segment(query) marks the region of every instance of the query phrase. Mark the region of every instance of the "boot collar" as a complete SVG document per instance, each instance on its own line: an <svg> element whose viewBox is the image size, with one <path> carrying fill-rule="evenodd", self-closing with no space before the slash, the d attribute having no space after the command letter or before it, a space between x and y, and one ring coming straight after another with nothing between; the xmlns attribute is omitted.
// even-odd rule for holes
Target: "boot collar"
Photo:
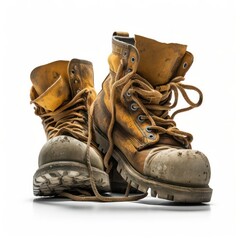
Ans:
<svg viewBox="0 0 240 240"><path fill-rule="evenodd" d="M57 61L44 65L38 67L33 70L30 77L33 84L31 95L32 102L42 107L48 111L55 111L59 107L65 102L71 99L81 90L87 88L93 88L93 76L92 63L88 61L76 59L72 59L71 61Z"/></svg>
<svg viewBox="0 0 240 240"><path fill-rule="evenodd" d="M119 57L119 61L116 61L115 66L113 66L113 69L115 73L121 60L123 61L124 71L126 73L133 71L136 72L138 67L139 60L140 60L139 56L139 52L135 46L135 42L134 38L130 38L129 39L128 34L122 33L116 33L116 31L113 35L112 40L112 53L117 55Z"/></svg>
<svg viewBox="0 0 240 240"><path fill-rule="evenodd" d="M190 52L186 51L187 46L185 45L173 43L168 44L155 41L141 36L135 35L135 39L129 37L127 33L123 33L115 32L112 38L112 53L118 56L123 61L124 65L124 70L125 74L131 71L137 72L141 76L150 82L154 87L166 84L173 78L177 76L184 76L193 63L193 56ZM114 62L109 62L110 67L116 74L118 66L120 64L120 60L117 57Z"/></svg>

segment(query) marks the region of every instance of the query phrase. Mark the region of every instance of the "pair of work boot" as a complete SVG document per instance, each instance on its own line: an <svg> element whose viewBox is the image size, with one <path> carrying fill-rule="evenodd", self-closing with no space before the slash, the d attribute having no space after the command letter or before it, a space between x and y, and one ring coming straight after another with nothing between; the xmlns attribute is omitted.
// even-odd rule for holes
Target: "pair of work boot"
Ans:
<svg viewBox="0 0 240 240"><path fill-rule="evenodd" d="M127 33L115 32L112 38L112 52L108 58L110 72L102 84L102 91L97 95L94 89L93 70L92 63L88 61L75 59L68 61L57 61L35 68L31 74L32 87L31 92L31 99L35 106L35 114L41 117L48 140L41 150L39 156L39 167L33 178L34 195L39 196L62 196L77 200L122 201L137 200L146 196L149 188L152 196L179 202L207 202L211 200L212 190L208 185L210 178L210 166L207 157L199 151L191 150L192 135L177 128L174 118L177 114L199 106L202 102L203 95L199 89L193 86L183 84L184 77L193 62L193 55L186 50L187 45L162 43L141 36L129 37ZM170 111L177 106L179 92L189 105L185 108L176 110L170 115ZM199 100L195 104L188 96L186 90L196 91L199 95ZM123 196L113 197L111 192L126 194Z"/></svg>

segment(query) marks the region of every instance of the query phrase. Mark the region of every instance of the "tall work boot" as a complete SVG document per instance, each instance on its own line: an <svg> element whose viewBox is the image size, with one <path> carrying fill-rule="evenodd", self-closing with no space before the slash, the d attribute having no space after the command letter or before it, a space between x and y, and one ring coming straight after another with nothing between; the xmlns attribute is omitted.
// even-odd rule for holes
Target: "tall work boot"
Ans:
<svg viewBox="0 0 240 240"><path fill-rule="evenodd" d="M95 140L105 155L104 161L105 167L113 172L117 169L123 179L133 187L143 192L151 189L152 196L179 202L207 202L211 200L212 190L208 185L210 178L210 166L207 157L199 151L191 149L192 135L177 128L174 119L175 114L189 110L200 105L202 101L202 94L200 90L193 86L181 84L185 75L194 60L192 54L186 50L187 46L179 44L167 44L143 37L137 36L130 38L124 33L114 33L112 40L112 52L109 57L110 73L105 80L102 88L93 105L93 124ZM170 116L170 111L177 106L179 91L190 107L177 110ZM187 89L196 91L199 95L199 100L196 104L190 100L186 92ZM112 188L121 189L121 180L115 178L116 174L111 174Z"/></svg>
<svg viewBox="0 0 240 240"><path fill-rule="evenodd" d="M48 141L42 148L39 155L39 168L36 172L33 178L33 188L35 196L48 196L61 195L68 196L73 193L87 196L91 194L91 188L89 172L85 157L87 149L88 131L88 111L96 95L94 88L93 71L92 63L87 61L74 59L70 61L57 61L35 68L31 74L31 80L33 85L31 91L31 99L35 106L35 114L41 117ZM92 168L93 178L99 191L109 191L110 187L108 174L104 172L103 160L101 154L92 142L90 148L88 148L89 158Z"/></svg>

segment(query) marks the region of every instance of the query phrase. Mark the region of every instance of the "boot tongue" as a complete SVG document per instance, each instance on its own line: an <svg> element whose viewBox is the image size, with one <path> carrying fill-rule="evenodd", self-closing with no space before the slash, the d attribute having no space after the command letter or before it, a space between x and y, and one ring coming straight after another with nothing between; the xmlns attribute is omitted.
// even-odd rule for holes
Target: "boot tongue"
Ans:
<svg viewBox="0 0 240 240"><path fill-rule="evenodd" d="M187 46L179 44L171 43L169 44L158 42L154 40L137 35L135 35L136 44L136 48L138 49L140 57L140 61L138 67L137 73L150 82L154 86L162 85L168 83L174 76L182 60L182 59L186 52Z"/></svg>

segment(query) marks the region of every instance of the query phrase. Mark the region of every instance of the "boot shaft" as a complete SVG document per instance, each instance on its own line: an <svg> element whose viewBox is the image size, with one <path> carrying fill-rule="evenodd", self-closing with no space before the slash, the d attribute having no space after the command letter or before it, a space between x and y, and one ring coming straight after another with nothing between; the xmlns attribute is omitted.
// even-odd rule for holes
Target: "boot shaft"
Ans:
<svg viewBox="0 0 240 240"><path fill-rule="evenodd" d="M136 149L140 150L155 144L170 145L187 148L191 148L192 135L177 129L173 117L169 116L169 111L177 105L178 91L180 91L185 99L190 105L188 108L177 110L174 114L191 109L200 105L202 101L202 95L199 89L192 86L180 84L180 81L184 80L184 76L192 64L193 60L192 54L186 51L186 45L171 43L172 44L161 43L154 40L139 36L135 36L135 38L129 38L127 34L118 35L115 32L112 39L112 52L108 59L110 70L110 74L103 83L103 90L99 95L98 100L95 104L98 113L104 121L100 124L103 132L108 132L109 123L112 118L116 120L114 125L113 138L116 134L117 142L121 138L117 135L122 134L130 139L129 146L132 145ZM187 96L185 89L191 89L197 91L200 95L199 101L195 104ZM174 102L170 102L174 95ZM106 113L101 115L101 111Z"/></svg>
<svg viewBox="0 0 240 240"><path fill-rule="evenodd" d="M64 135L69 135L85 141L87 140L88 128L87 124L88 112L90 106L96 97L96 94L94 88L93 70L92 63L84 60L73 59L70 61L57 61L35 68L32 72L30 76L33 85L31 89L30 95L32 102L36 105L35 113L41 117L43 121L43 125L48 139L49 139L55 136Z"/></svg>

